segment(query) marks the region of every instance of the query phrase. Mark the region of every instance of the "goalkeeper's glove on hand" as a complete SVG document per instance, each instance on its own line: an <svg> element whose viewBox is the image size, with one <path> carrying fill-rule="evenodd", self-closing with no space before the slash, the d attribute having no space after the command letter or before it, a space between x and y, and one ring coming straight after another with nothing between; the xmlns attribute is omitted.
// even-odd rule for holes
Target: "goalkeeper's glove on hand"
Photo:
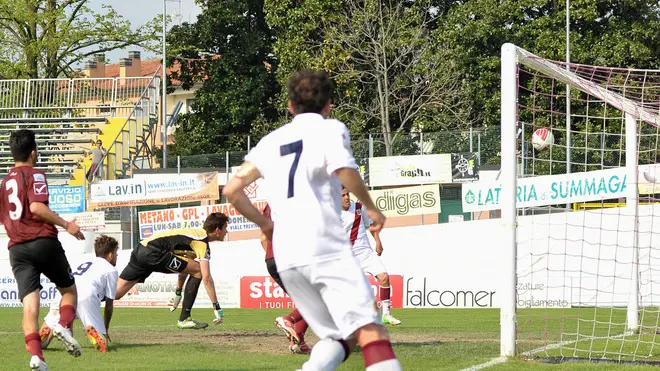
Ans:
<svg viewBox="0 0 660 371"><path fill-rule="evenodd" d="M213 304L215 318L212 322L216 325L223 323L224 319L224 315L223 310L220 306L218 302Z"/></svg>
<svg viewBox="0 0 660 371"><path fill-rule="evenodd" d="M168 304L170 307L170 311L172 311L176 310L181 301L182 297L181 294L181 290L179 290L177 289L174 297L170 298L169 304Z"/></svg>

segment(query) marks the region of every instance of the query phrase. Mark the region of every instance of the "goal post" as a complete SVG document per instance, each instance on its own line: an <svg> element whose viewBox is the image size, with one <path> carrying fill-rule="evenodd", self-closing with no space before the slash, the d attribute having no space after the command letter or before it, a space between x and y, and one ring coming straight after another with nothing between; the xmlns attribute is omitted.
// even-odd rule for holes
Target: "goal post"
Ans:
<svg viewBox="0 0 660 371"><path fill-rule="evenodd" d="M660 212L656 196L660 194L660 167L656 168L660 138L660 71L571 64L544 59L512 44L504 44L501 49L501 168L498 180L501 216L500 247L504 256L506 277L502 281L500 319L500 355L504 357L520 356L557 361L576 359L600 360L610 362L660 362L660 230L660 221L653 217ZM549 149L539 151L530 146L532 133L539 128L548 128L556 139ZM590 204L587 209L565 205Z"/></svg>

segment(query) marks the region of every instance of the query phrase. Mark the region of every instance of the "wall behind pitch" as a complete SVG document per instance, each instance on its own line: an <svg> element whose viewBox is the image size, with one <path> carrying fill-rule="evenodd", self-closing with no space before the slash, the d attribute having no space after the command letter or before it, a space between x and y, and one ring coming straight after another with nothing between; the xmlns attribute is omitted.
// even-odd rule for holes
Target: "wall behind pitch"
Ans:
<svg viewBox="0 0 660 371"><path fill-rule="evenodd" d="M629 296L632 271L633 217L621 208L520 217L518 232L518 307L563 307L581 305L609 306L626 304ZM381 236L385 250L381 258L390 275L399 276L393 286L393 294L403 307L426 308L499 307L506 280L508 265L505 258L510 247L501 244L501 219L383 229ZM270 281L264 262L264 253L258 240L211 243L211 268L220 302L223 307L249 306L254 307L287 307L291 305L285 294ZM639 251L640 299L643 305L660 305L660 297L653 290L660 280L655 268L660 261L660 224L653 215L660 215L660 207L642 206L639 211ZM117 306L165 307L174 292L177 276L155 273L143 284L138 285L130 295L117 302ZM17 305L15 285L7 259L0 257L0 305ZM74 268L85 259L80 241L65 240L66 252ZM200 288L197 307L211 307L204 288ZM130 251L121 251L117 268L121 271L130 257ZM52 285L45 281L42 296L48 302Z"/></svg>

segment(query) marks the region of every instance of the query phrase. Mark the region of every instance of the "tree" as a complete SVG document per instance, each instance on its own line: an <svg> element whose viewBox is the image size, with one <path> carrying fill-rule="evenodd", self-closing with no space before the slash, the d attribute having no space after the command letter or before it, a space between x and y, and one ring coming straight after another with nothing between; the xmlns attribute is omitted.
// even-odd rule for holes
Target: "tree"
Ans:
<svg viewBox="0 0 660 371"><path fill-rule="evenodd" d="M187 155L205 153L221 153L225 151L245 150L247 146L247 136L257 132L266 133L280 119L274 100L280 90L274 75L278 65L271 54L273 37L266 23L262 0L208 0L199 3L204 8L196 23L174 26L169 34L170 52L167 65L178 64L181 69L168 77L182 81L182 88L189 88L197 84L201 85L195 94L194 112L180 117L175 135L175 145L171 148L174 155Z"/></svg>
<svg viewBox="0 0 660 371"><path fill-rule="evenodd" d="M468 127L467 114L469 107L462 94L461 80L447 50L433 46L430 29L436 20L432 12L428 11L430 3L424 1L404 2L389 0L344 0L342 14L337 21L326 21L324 25L324 40L320 57L322 65L329 69L338 86L339 92L335 106L339 116L345 119L364 123L364 128L369 129L376 127L382 132L386 155L391 156L398 135L413 130L460 130Z"/></svg>
<svg viewBox="0 0 660 371"><path fill-rule="evenodd" d="M565 60L565 3L552 0L530 1L512 1L473 0L453 2L446 16L441 19L435 33L439 44L450 49L453 59L464 76L471 101L476 105L474 112L482 112L484 116L474 118L486 126L499 125L500 89L500 47L507 42L511 42L544 58L559 60ZM657 52L660 48L660 40L656 36L660 31L660 14L655 0L571 0L571 60L577 63L610 66L649 68L658 68Z"/></svg>
<svg viewBox="0 0 660 371"><path fill-rule="evenodd" d="M64 75L71 76L75 66L92 55L126 47L132 45L148 46L149 41L157 39L157 30L155 21L135 31L131 30L130 23L124 19L109 6L104 6L105 13L92 12L87 6L88 0L0 0L0 37L0 50L9 49L12 53L0 53L0 77L27 78L56 78Z"/></svg>
<svg viewBox="0 0 660 371"><path fill-rule="evenodd" d="M339 20L342 1L330 0L306 0L302 1L282 0L264 0L264 6L267 24L276 38L273 44L273 53L278 65L276 76L280 86L286 86L286 82L293 72L306 68L324 68L318 57L323 40L322 26L324 21ZM286 90L278 98L278 107L286 113Z"/></svg>

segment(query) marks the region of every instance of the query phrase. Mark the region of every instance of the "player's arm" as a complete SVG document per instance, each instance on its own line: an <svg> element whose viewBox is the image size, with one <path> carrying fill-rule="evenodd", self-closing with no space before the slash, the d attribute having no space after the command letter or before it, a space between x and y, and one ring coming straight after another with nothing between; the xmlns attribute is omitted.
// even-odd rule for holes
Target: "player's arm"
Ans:
<svg viewBox="0 0 660 371"><path fill-rule="evenodd" d="M213 321L214 324L221 324L224 320L224 314L223 310L220 306L218 300L214 283L213 279L210 272L210 265L209 260L205 259L206 260L200 260L200 267L202 275L202 279L209 298L212 303L214 312L215 319Z"/></svg>
<svg viewBox="0 0 660 371"><path fill-rule="evenodd" d="M208 296L213 306L215 319L213 320L214 324L219 324L223 322L224 318L224 314L222 309L219 304L213 279L210 270L210 249L208 243L204 241L192 241L190 246L197 256L197 260L199 263L203 283Z"/></svg>
<svg viewBox="0 0 660 371"><path fill-rule="evenodd" d="M111 320L113 315L114 305L114 300L116 297L116 290L118 277L118 273L115 269L112 272L107 274L106 277L105 299L104 318L104 322L106 329L106 335L109 340L109 328Z"/></svg>
<svg viewBox="0 0 660 371"><path fill-rule="evenodd" d="M383 249L382 242L380 238L380 230L373 230L369 229L375 241L375 251L378 256L381 256ZM363 224L367 230L373 224L373 220L367 215L367 211L366 207L362 204L362 211L361 216Z"/></svg>
<svg viewBox="0 0 660 371"><path fill-rule="evenodd" d="M267 236L263 233L261 233L260 240L262 247L264 250L264 252L267 252L269 240Z"/></svg>
<svg viewBox="0 0 660 371"><path fill-rule="evenodd" d="M104 318L104 322L106 329L106 336L108 332L109 334L109 328L111 320L113 315L114 305L114 301L113 299L105 298Z"/></svg>
<svg viewBox="0 0 660 371"><path fill-rule="evenodd" d="M273 223L269 220L252 204L243 190L247 186L261 177L261 175L256 166L246 160L239 170L228 182L223 189L223 194L239 213L259 226L268 239L272 238Z"/></svg>
<svg viewBox="0 0 660 371"><path fill-rule="evenodd" d="M366 207L368 216L374 221L369 228L370 231L380 231L385 223L386 218L375 205L359 173L355 168L346 167L335 170L335 174L348 191L354 194L364 205Z"/></svg>

